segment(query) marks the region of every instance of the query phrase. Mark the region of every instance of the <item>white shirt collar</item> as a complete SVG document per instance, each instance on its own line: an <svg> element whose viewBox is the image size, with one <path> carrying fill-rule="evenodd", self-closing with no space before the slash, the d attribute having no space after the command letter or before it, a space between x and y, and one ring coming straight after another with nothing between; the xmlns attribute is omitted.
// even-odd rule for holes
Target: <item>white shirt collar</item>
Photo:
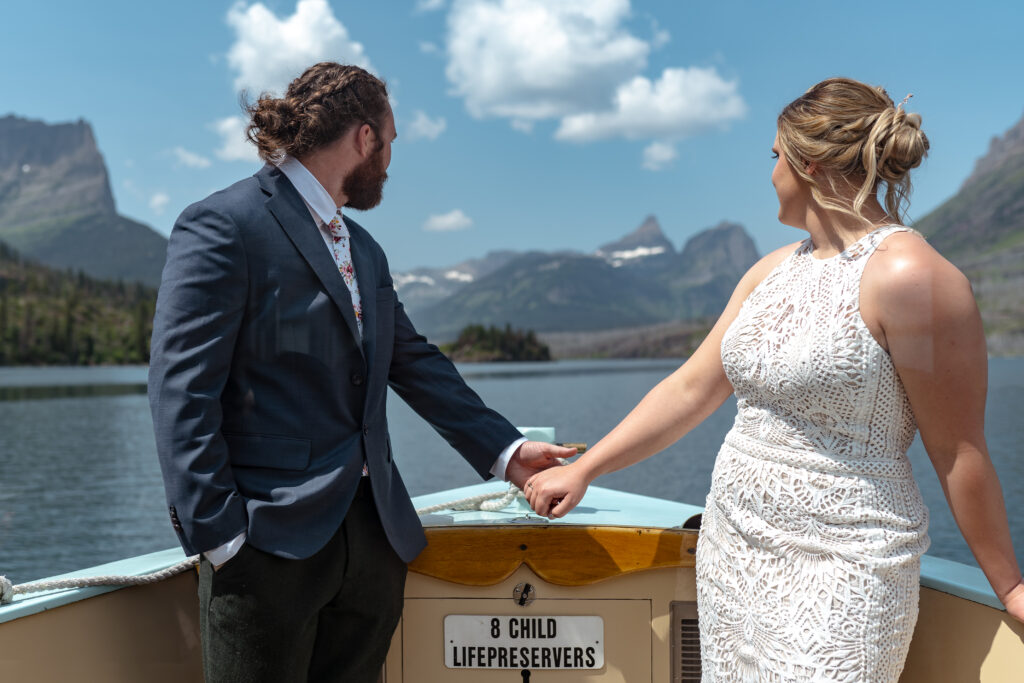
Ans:
<svg viewBox="0 0 1024 683"><path fill-rule="evenodd" d="M276 165L294 186L311 211L322 220L325 225L329 223L340 210L335 204L332 197L311 172L292 156L285 155L283 159Z"/></svg>

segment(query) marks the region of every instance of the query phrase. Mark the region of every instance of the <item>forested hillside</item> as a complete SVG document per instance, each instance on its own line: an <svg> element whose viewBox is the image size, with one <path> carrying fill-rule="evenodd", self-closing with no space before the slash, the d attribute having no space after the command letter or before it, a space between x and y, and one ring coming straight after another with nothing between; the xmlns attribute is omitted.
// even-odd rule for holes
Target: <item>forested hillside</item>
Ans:
<svg viewBox="0 0 1024 683"><path fill-rule="evenodd" d="M23 258L6 244L0 242L0 365L62 364L75 365L136 363L148 362L156 290L139 284L98 280L77 272L55 270Z"/></svg>

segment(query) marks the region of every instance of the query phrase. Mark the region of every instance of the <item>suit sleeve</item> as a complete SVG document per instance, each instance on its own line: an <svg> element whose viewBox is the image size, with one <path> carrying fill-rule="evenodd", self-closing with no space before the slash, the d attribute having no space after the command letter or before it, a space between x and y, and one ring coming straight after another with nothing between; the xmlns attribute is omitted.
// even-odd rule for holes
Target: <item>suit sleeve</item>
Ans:
<svg viewBox="0 0 1024 683"><path fill-rule="evenodd" d="M467 385L452 363L438 348L417 332L396 295L394 313L394 343L389 378L390 387L423 418L486 479L493 478L490 469L503 450L522 435L507 419L485 405L478 395ZM383 271L387 286L393 286L385 258Z"/></svg>
<svg viewBox="0 0 1024 683"><path fill-rule="evenodd" d="M222 414L220 398L231 369L233 350L245 309L247 285L245 253L236 225L227 217L197 204L187 209L177 221L169 239L167 256L155 312L149 378L149 394L157 448L172 521L184 550L191 555L218 547L247 529L247 515L244 502L236 489L221 428Z"/></svg>

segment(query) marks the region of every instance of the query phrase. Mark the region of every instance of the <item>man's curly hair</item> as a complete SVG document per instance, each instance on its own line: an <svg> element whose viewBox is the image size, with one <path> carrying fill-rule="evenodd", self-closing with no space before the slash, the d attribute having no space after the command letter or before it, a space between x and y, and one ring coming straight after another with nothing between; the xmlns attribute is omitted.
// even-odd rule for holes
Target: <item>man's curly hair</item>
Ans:
<svg viewBox="0 0 1024 683"><path fill-rule="evenodd" d="M257 146L259 155L264 161L277 162L286 154L299 157L335 141L354 125L368 124L378 133L388 110L387 84L360 67L329 62L321 62L306 69L303 74L290 83L284 96L280 99L264 92L254 103L245 105L250 118L246 136Z"/></svg>

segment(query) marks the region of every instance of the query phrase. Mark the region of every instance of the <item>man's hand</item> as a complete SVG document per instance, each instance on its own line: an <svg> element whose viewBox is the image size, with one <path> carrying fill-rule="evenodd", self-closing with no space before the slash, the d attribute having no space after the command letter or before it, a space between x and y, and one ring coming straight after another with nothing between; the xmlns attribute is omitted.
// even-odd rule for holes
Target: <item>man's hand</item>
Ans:
<svg viewBox="0 0 1024 683"><path fill-rule="evenodd" d="M510 459L506 471L506 479L521 489L529 478L539 472L559 464L558 458L568 458L574 456L577 452L575 448L564 447L542 442L528 441L520 445Z"/></svg>

